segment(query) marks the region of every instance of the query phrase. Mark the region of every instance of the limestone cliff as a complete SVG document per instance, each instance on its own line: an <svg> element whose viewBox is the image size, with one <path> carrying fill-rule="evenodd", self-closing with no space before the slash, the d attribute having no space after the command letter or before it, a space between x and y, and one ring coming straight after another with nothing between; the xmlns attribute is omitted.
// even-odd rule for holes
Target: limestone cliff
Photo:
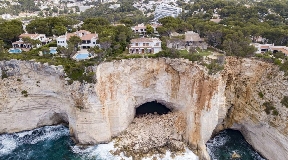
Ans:
<svg viewBox="0 0 288 160"><path fill-rule="evenodd" d="M224 81L226 81L226 87L225 91L226 101L229 111L224 122L217 127L218 129L227 128L233 128L241 131L247 141L257 150L268 159L274 160L286 160L288 153L288 109L280 102L284 97L288 95L288 84L287 77L285 78L283 72L280 72L277 66L256 60L245 59L227 58L225 69L223 72ZM269 110L267 104L271 105Z"/></svg>
<svg viewBox="0 0 288 160"><path fill-rule="evenodd" d="M0 133L13 132L30 129L45 125L51 125L63 122L69 123L70 132L80 144L91 144L107 142L114 136L125 130L135 117L135 108L144 103L155 100L164 104L172 110L182 112L187 125L183 126L186 131L184 138L202 159L209 159L205 145L206 141L210 138L213 132L226 128L232 128L239 129L245 137L261 154L270 159L284 159L288 149L287 130L287 115L288 109L280 103L283 97L288 95L287 82L275 66L255 60L227 58L224 71L215 75L209 75L204 67L183 59L170 59L160 58L158 59L135 59L106 62L94 67L96 84L82 84L75 82L71 85L66 84L65 75L61 66L51 66L31 61L24 62L15 60L0 62L2 79L0 79L0 119L2 123L0 127ZM278 110L278 115L269 114L265 113L263 103L268 102L275 106L274 110Z"/></svg>

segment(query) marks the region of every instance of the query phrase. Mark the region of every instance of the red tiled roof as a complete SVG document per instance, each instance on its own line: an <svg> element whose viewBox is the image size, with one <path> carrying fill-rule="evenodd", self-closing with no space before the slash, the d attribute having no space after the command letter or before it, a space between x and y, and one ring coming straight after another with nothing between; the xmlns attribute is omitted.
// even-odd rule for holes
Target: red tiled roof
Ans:
<svg viewBox="0 0 288 160"><path fill-rule="evenodd" d="M22 34L18 37L22 38L25 37L34 38L40 35L38 34L24 34L26 33Z"/></svg>
<svg viewBox="0 0 288 160"><path fill-rule="evenodd" d="M261 49L269 49L270 46L260 46Z"/></svg>
<svg viewBox="0 0 288 160"><path fill-rule="evenodd" d="M98 38L98 35L96 34L86 34L88 35L83 35L81 38L80 36L81 40L91 40L93 38Z"/></svg>
<svg viewBox="0 0 288 160"><path fill-rule="evenodd" d="M131 41L132 43L139 42L153 42L152 39L148 38L135 38L137 39L132 39Z"/></svg>

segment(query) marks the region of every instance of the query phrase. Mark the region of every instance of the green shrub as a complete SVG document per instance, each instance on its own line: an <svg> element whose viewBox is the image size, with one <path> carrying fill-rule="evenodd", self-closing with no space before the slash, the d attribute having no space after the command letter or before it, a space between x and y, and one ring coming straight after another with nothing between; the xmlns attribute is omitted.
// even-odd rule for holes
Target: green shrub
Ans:
<svg viewBox="0 0 288 160"><path fill-rule="evenodd" d="M210 64L203 64L207 67L208 71L209 69L208 74L214 74L224 69L224 66L220 64L219 64L214 60L212 60Z"/></svg>
<svg viewBox="0 0 288 160"><path fill-rule="evenodd" d="M1 78L4 79L4 78L8 78L8 76L6 72L4 71L2 71L2 75Z"/></svg>
<svg viewBox="0 0 288 160"><path fill-rule="evenodd" d="M28 92L26 90L22 90L24 91L21 91L21 93L24 97L28 97Z"/></svg>
<svg viewBox="0 0 288 160"><path fill-rule="evenodd" d="M282 104L287 108L288 108L288 96L284 96L284 97L281 101Z"/></svg>
<svg viewBox="0 0 288 160"><path fill-rule="evenodd" d="M272 62L276 65L281 66L282 65L281 60L277 59L274 59L274 62Z"/></svg>
<svg viewBox="0 0 288 160"><path fill-rule="evenodd" d="M259 92L258 93L259 97L262 98L264 97L264 95L261 91Z"/></svg>
<svg viewBox="0 0 288 160"><path fill-rule="evenodd" d="M265 114L270 114L271 110L275 110L275 108L272 103L273 102L266 102L262 104L265 106L265 110L263 110L267 113Z"/></svg>
<svg viewBox="0 0 288 160"><path fill-rule="evenodd" d="M272 113L275 117L276 116L280 114L279 113L275 108Z"/></svg>

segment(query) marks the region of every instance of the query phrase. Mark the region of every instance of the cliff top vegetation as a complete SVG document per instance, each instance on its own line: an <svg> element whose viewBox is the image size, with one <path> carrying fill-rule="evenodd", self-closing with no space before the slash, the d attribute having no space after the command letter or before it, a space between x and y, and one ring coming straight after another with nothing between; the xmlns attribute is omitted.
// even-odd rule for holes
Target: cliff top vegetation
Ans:
<svg viewBox="0 0 288 160"><path fill-rule="evenodd" d="M26 27L27 33L42 33L48 36L57 35L61 35L67 32L72 32L78 29L84 29L99 35L99 42L102 48L96 47L88 50L95 55L95 58L83 61L75 61L70 58L74 51L73 47L62 48L58 48L58 53L63 55L48 55L39 56L39 51L46 51L48 47L57 45L52 43L42 47L18 54L8 54L6 49L10 48L13 41L17 40L19 35L24 32L20 21L16 20L8 21L0 20L0 56L1 60L16 59L27 60L34 59L41 62L47 62L50 64L63 65L66 71L70 77L78 77L71 79L84 81L83 80L87 79L82 77L85 67L101 63L103 61L107 61L128 58L148 57L152 58L159 57L184 58L195 61L208 67L211 73L215 73L223 68L223 56L252 57L257 57L268 62L275 63L287 74L288 66L287 58L284 53L280 52L275 53L269 52L265 54L255 54L255 49L251 44L252 42L267 43L271 43L284 46L288 45L288 1L275 0L264 0L260 2L246 1L202 0L198 0L193 4L177 1L178 5L183 8L183 12L178 18L166 17L158 21L163 25L157 28L158 35L153 32L149 32L144 36L149 37L159 36L162 41L162 51L156 54L138 55L129 55L127 49L131 39L140 37L141 35L132 32L131 27L139 23L144 23L148 24L150 18L140 18L137 8L133 7L132 1L124 0L119 3L121 3L121 7L114 10L109 9L109 4L102 4L98 7L92 8L78 15L70 15L59 17L38 18L31 21ZM190 30L199 33L211 47L206 51L196 48L188 51L178 50L174 48L167 48L167 40L170 40L172 32L176 32L182 34ZM207 61L205 52L213 53L222 50L223 55L219 58ZM83 26L76 28L71 27L83 19ZM220 23L214 23L211 19L221 19ZM112 25L110 24L120 23L126 25Z"/></svg>

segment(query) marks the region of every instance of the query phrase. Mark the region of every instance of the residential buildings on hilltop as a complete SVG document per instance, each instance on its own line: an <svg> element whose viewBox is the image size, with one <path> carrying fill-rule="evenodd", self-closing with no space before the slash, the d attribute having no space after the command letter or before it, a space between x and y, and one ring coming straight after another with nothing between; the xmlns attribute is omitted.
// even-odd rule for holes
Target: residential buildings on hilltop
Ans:
<svg viewBox="0 0 288 160"><path fill-rule="evenodd" d="M37 48L50 42L51 40L50 38L46 38L46 35L44 34L28 34L24 33L19 36L19 40L15 42L12 43L13 48L24 48L29 49L33 47L31 43L32 42L26 42L24 41L24 37L30 38L32 40L38 40L42 43L36 44L35 48L36 46Z"/></svg>
<svg viewBox="0 0 288 160"><path fill-rule="evenodd" d="M192 31L186 31L184 35L184 39L179 38L175 38L171 37L172 38L167 41L167 47L170 48L174 48L180 50L184 49L189 50L192 48L208 49L207 48L208 44L205 42L203 38L200 38L199 34ZM184 34L176 34L174 33L175 36L181 36Z"/></svg>
<svg viewBox="0 0 288 160"><path fill-rule="evenodd" d="M141 35L141 34L143 35L147 34L146 33L147 26L142 23L143 24L139 24L135 26L132 26L131 28L134 33L137 33ZM154 33L158 33L157 30L158 27L163 25L161 24L157 23L153 23L149 25L153 28L154 32Z"/></svg>
<svg viewBox="0 0 288 160"><path fill-rule="evenodd" d="M129 46L129 53L132 54L144 54L146 53L155 54L161 51L162 51L161 44L161 40L158 38L136 38L131 40L131 44Z"/></svg>
<svg viewBox="0 0 288 160"><path fill-rule="evenodd" d="M100 46L97 42L98 38L98 34L89 32L89 31L84 30L80 30L73 33L67 33L64 35L60 36L56 39L57 43L57 46L61 46L66 47L68 46L67 40L68 41L70 37L74 36L78 36L82 41L80 45L79 43L79 47L82 49L85 49L92 48L96 46Z"/></svg>
<svg viewBox="0 0 288 160"><path fill-rule="evenodd" d="M176 17L181 13L182 13L182 8L181 8L174 6L166 4L159 4L161 5L157 5L155 10L154 19L155 22L162 18L170 16L175 18Z"/></svg>
<svg viewBox="0 0 288 160"><path fill-rule="evenodd" d="M274 53L277 52L281 52L285 54L287 57L288 55L288 47L284 46L276 46L273 44L264 44L256 43L252 43L253 46L257 49L256 53L261 54L259 53L264 53L270 51Z"/></svg>

